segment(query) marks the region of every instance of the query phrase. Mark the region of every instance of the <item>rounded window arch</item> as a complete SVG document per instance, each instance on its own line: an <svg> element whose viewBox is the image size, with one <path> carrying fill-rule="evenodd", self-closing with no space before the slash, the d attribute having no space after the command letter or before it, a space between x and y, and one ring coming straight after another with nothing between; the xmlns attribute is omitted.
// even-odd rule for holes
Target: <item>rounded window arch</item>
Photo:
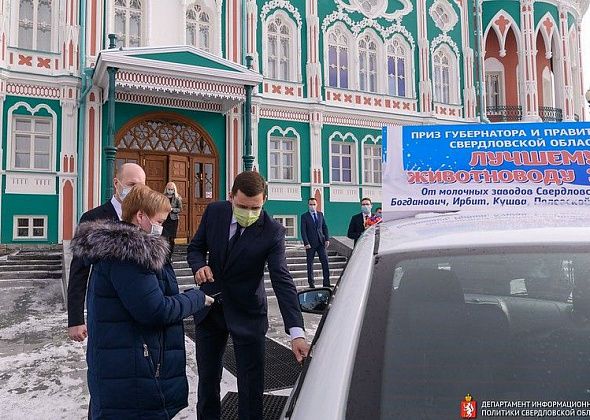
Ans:
<svg viewBox="0 0 590 420"><path fill-rule="evenodd" d="M413 52L411 46L402 35L396 34L388 41L386 46L387 60L387 93L392 96L396 96L410 98L414 97L412 72L413 67L412 62Z"/></svg>
<svg viewBox="0 0 590 420"><path fill-rule="evenodd" d="M458 84L456 75L458 74L457 57L448 45L442 44L433 52L433 75L434 101L439 103L448 104L458 104Z"/></svg>
<svg viewBox="0 0 590 420"><path fill-rule="evenodd" d="M266 46L263 48L264 70L264 75L269 78L279 80L291 82L301 82L300 61L300 49L299 45L300 33L300 28L292 18L283 10L277 10L263 22L263 42Z"/></svg>
<svg viewBox="0 0 590 420"><path fill-rule="evenodd" d="M130 121L119 130L116 136L116 145L118 149L122 149L142 151L154 151L172 153L184 153L194 155L209 155L214 157L218 155L215 145L206 131L192 120L173 113L154 113L140 116Z"/></svg>
<svg viewBox="0 0 590 420"><path fill-rule="evenodd" d="M367 31L360 35L357 44L358 48L359 64L358 68L359 86L359 90L376 93L378 89L378 57L380 54L381 46L376 36L371 31Z"/></svg>
<svg viewBox="0 0 590 420"><path fill-rule="evenodd" d="M325 35L325 76L327 79L325 82L326 86L338 88L347 89L351 87L351 65L352 67L351 52L353 43L352 40L352 35L345 25L338 23L331 28Z"/></svg>

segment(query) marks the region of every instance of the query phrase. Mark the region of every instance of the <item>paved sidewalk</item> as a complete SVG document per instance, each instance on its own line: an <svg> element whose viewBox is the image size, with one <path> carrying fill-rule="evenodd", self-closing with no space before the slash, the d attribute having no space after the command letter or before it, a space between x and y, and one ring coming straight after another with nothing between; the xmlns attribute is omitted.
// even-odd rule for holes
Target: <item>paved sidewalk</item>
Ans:
<svg viewBox="0 0 590 420"><path fill-rule="evenodd" d="M60 284L57 280L43 287L16 287L0 289L0 402L2 420L33 419L37 420L72 419L86 419L88 407L88 392L86 381L85 343L77 343L67 339L67 315L63 308ZM175 418L182 419L194 419L197 381L194 343L187 338L187 373L189 381L189 406ZM276 299L269 297L269 337L289 346L289 340L284 331ZM237 391L236 379L224 369L222 396L228 391ZM320 316L304 314L309 341L319 322Z"/></svg>

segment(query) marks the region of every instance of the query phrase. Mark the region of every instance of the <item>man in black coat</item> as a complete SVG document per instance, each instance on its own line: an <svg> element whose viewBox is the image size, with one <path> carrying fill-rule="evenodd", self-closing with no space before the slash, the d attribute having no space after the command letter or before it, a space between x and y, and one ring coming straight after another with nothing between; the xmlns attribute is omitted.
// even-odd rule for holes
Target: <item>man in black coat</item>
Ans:
<svg viewBox="0 0 590 420"><path fill-rule="evenodd" d="M262 208L266 195L266 182L257 172L248 171L237 175L233 185L229 201L211 203L206 208L197 231L187 250L187 260L195 276L196 282L207 295L216 295L216 302L205 316L195 316L198 381L197 419L201 420L220 419L220 384L222 372L222 360L229 333L232 337L237 367L238 397L238 413L240 419L262 419L262 402L264 371L264 351L265 335L268 328L267 305L264 281L264 268L267 263L273 288L275 292L287 334L291 336L292 351L300 363L307 355L309 348L304 336L303 321L299 306L296 289L286 264L285 247L285 228L269 216Z"/></svg>
<svg viewBox="0 0 590 420"><path fill-rule="evenodd" d="M354 240L355 245L361 235L367 227L367 221L371 216L372 203L371 199L366 197L361 200L361 213L356 214L352 217L350 221L348 230L347 237Z"/></svg>
<svg viewBox="0 0 590 420"><path fill-rule="evenodd" d="M73 257L71 262L69 275L67 304L68 310L68 334L71 339L75 341L83 341L87 336L87 329L84 317L84 308L88 279L90 271L90 265L86 264L81 258ZM121 221L121 203L133 186L137 184L145 184L145 174L143 170L139 165L132 163L126 163L120 167L114 179L114 184L115 192L112 198L107 202L84 213L81 217L79 223L100 220L106 220Z"/></svg>
<svg viewBox="0 0 590 420"><path fill-rule="evenodd" d="M327 227L324 216L322 212L317 211L317 200L313 197L308 199L308 211L301 215L301 235L306 251L306 255L308 282L311 288L315 288L313 266L315 255L317 253L322 266L323 278L323 287L330 287L330 278L329 267L326 249L329 245L329 236Z"/></svg>

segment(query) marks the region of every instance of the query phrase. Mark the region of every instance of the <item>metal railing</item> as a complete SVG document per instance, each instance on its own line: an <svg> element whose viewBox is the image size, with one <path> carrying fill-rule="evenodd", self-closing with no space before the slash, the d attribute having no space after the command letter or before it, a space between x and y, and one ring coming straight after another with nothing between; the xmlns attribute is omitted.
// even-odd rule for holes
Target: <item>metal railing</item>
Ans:
<svg viewBox="0 0 590 420"><path fill-rule="evenodd" d="M563 113L562 109L555 108L551 107L539 106L539 115L543 122L561 122L563 119Z"/></svg>
<svg viewBox="0 0 590 420"><path fill-rule="evenodd" d="M510 105L508 106L488 106L486 109L487 116L490 122L499 122L518 121L522 120L522 107L518 105L514 106Z"/></svg>

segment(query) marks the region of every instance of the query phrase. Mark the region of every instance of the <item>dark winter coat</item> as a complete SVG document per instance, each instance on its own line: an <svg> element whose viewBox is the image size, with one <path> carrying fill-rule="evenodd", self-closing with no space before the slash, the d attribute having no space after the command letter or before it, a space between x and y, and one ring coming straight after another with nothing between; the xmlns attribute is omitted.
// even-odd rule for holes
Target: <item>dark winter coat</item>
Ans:
<svg viewBox="0 0 590 420"><path fill-rule="evenodd" d="M172 267L166 261L169 245L161 238L150 236L134 225L101 221L81 224L71 245L74 256L93 264L88 288L88 346L87 350L88 382L91 398L91 415L92 419L114 418L137 419L169 419L188 405L188 385L186 375L186 362L182 319L196 312L204 306L204 293L194 288L180 294Z"/></svg>

